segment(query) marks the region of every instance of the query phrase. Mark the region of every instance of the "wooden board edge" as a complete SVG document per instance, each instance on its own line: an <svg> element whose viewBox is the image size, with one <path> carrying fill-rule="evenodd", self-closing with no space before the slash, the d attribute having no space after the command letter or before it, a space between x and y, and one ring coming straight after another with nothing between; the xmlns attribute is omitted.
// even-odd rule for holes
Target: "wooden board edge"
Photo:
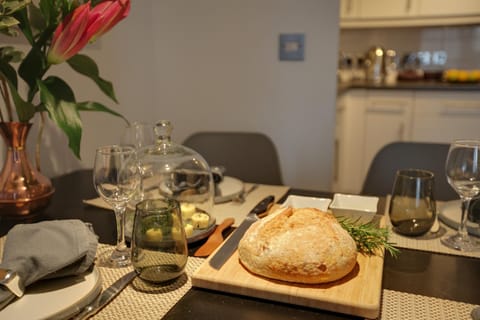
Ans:
<svg viewBox="0 0 480 320"><path fill-rule="evenodd" d="M307 297L295 296L280 292L269 292L268 298L265 297L265 292L257 288L251 287L246 288L240 284L224 283L220 285L215 281L215 277L210 274L205 272L202 268L208 268L205 270L210 270L208 263L207 259L194 273L191 278L192 286L217 291L249 297L254 297L263 300L301 306L319 310L323 310L356 316L364 317L368 319L377 319L380 313L381 301L382 284L383 262L379 278L376 297L372 297L372 303L361 303L351 302L347 304L332 300L313 300Z"/></svg>

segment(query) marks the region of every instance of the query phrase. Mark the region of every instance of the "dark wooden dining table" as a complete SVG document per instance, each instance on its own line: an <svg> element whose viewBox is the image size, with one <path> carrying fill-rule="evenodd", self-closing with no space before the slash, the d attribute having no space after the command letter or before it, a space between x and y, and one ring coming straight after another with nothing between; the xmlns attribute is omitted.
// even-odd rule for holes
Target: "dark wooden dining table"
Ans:
<svg viewBox="0 0 480 320"><path fill-rule="evenodd" d="M401 249L400 254L396 259L387 254L384 261L382 288L402 292L480 305L480 259L405 249ZM264 320L301 319L360 319L354 316L237 295L193 287L162 319L203 319L207 320L222 319L260 319ZM30 223L44 220L63 219L78 219L92 223L101 243L114 244L116 237L114 214L105 214L103 209L84 204L82 200L96 197L97 195L93 187L91 170L79 170L53 179L55 193L48 207L27 217L10 217L0 214L0 236L5 236L13 225L20 223ZM323 197L331 197L333 193L317 191L290 189L289 194ZM189 244L189 250L192 254L205 240Z"/></svg>

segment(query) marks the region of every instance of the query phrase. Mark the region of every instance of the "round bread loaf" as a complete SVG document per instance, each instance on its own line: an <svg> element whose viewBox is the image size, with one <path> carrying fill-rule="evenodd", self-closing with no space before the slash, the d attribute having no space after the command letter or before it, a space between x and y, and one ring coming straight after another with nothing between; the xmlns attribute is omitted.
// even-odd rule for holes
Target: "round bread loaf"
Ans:
<svg viewBox="0 0 480 320"><path fill-rule="evenodd" d="M266 277L290 282L307 283L313 284L333 281L341 278L348 274L355 266L357 255L356 243L348 233L341 226L332 214L313 208L305 208L297 209L287 208L278 210L265 218L256 222L249 228L240 242L238 248L239 259L246 268L253 273Z"/></svg>

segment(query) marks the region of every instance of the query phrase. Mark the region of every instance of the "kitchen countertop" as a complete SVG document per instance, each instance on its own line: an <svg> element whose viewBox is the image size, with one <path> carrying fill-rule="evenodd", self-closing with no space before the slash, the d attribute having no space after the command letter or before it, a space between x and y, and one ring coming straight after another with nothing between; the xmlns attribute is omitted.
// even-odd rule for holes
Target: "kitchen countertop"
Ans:
<svg viewBox="0 0 480 320"><path fill-rule="evenodd" d="M377 84L366 81L355 80L353 81L344 83L338 82L337 87L337 91L338 95L342 94L351 89L368 89L391 90L418 90L453 91L480 91L480 83L453 83L438 81L398 81L394 84L389 84L381 83Z"/></svg>

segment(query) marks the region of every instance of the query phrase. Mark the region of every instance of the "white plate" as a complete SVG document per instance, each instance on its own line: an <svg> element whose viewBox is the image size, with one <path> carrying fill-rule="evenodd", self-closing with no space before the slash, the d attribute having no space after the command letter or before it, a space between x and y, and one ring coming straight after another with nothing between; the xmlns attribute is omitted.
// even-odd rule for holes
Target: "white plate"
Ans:
<svg viewBox="0 0 480 320"><path fill-rule="evenodd" d="M63 319L68 318L79 312L81 308L89 304L101 291L101 279L98 271L95 267L92 272L84 275L67 277L40 281L28 287L25 295L21 298L13 302L0 311L0 319L30 320L35 319Z"/></svg>
<svg viewBox="0 0 480 320"><path fill-rule="evenodd" d="M219 194L215 195L214 202L217 203L221 203L229 201L236 197L238 195L242 193L244 189L244 185L242 181L236 178L228 176L224 176L223 180L215 186L218 188Z"/></svg>
<svg viewBox="0 0 480 320"><path fill-rule="evenodd" d="M325 198L310 197L290 195L281 206L289 206L293 208L308 208L306 207L315 208L324 211L328 210L329 204L331 203L331 199Z"/></svg>
<svg viewBox="0 0 480 320"><path fill-rule="evenodd" d="M455 201L450 201L442 203L438 206L438 215L439 219L447 225L455 229L459 227L461 216L461 200L453 200ZM474 223L468 220L467 221L467 231L471 234L478 236L480 236L480 228L478 223Z"/></svg>

